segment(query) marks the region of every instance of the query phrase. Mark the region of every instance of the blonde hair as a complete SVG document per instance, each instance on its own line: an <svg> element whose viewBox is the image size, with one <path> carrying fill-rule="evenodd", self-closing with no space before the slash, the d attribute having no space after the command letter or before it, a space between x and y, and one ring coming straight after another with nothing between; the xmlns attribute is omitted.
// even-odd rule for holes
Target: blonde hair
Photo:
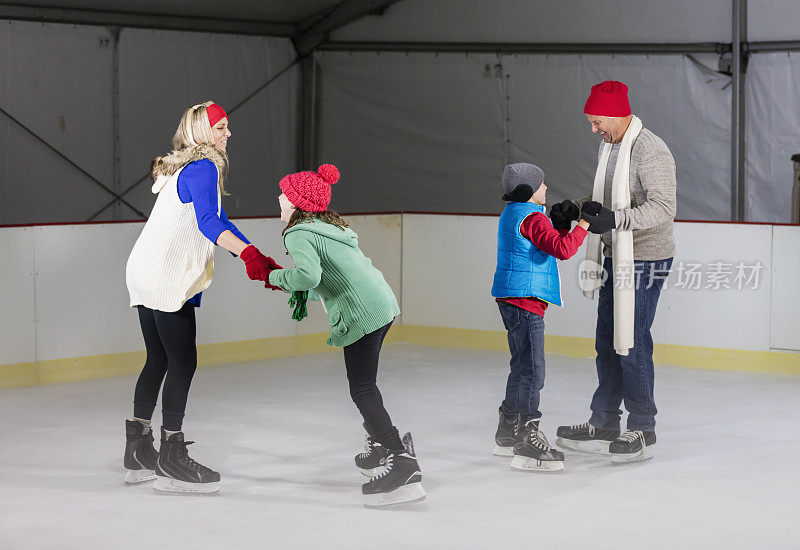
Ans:
<svg viewBox="0 0 800 550"><path fill-rule="evenodd" d="M208 145L214 147L224 159L224 167L220 167L220 174L218 182L221 194L228 195L224 188L224 176L227 170L228 158L226 152L215 147L213 135L206 108L216 102L210 101L205 102L194 105L185 111L175 132L172 142L174 151L179 151L204 145Z"/></svg>

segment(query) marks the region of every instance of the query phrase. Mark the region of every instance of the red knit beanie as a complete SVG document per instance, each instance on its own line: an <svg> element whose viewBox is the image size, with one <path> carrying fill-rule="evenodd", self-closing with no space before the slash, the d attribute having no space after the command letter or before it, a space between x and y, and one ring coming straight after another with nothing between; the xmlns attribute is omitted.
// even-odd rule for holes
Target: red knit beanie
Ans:
<svg viewBox="0 0 800 550"><path fill-rule="evenodd" d="M280 180L279 186L281 190L295 207L308 212L323 212L327 210L331 199L331 186L339 180L340 175L338 169L333 164L323 164L316 171L306 171L287 175Z"/></svg>
<svg viewBox="0 0 800 550"><path fill-rule="evenodd" d="M631 110L628 99L628 88L624 83L616 81L606 81L592 86L590 95L585 104L584 113L592 116L625 117L631 115Z"/></svg>

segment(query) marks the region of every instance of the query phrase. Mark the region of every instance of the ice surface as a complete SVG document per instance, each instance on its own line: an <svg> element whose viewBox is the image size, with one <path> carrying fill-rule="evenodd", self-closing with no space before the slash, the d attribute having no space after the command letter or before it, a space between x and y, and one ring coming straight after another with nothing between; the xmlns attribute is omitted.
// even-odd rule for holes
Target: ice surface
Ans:
<svg viewBox="0 0 800 550"><path fill-rule="evenodd" d="M425 502L377 511L361 507L360 484L364 482L351 460L364 447L359 415L349 398L341 352L202 369L195 376L184 426L192 457L222 472L221 494L209 497L155 495L149 483L137 487L123 485L124 417L131 415L134 376L0 392L0 549L138 549L170 544L189 549L222 548L406 548L644 548L648 550L667 548L800 548L796 531L800 485L800 377L657 367L658 442L653 461L617 466L604 457L566 452L565 471L556 474L511 472L509 458L491 456L497 411L503 393L507 368L507 354L399 345L385 347L378 379L387 407L399 430L413 433L428 496ZM596 379L592 360L547 356L548 375L542 397L543 429L553 443L557 425L585 422Z"/></svg>

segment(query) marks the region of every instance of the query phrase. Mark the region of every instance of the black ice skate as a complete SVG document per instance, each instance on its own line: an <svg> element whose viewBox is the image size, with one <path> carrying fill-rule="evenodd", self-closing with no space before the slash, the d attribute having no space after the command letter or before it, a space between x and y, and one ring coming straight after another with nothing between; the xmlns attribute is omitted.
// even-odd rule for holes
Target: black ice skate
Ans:
<svg viewBox="0 0 800 550"><path fill-rule="evenodd" d="M620 436L620 430L608 429L598 429L587 422L582 424L569 426L560 426L557 430L557 435L556 444L563 448L579 451L600 454L609 454L609 447L610 443Z"/></svg>
<svg viewBox="0 0 800 550"><path fill-rule="evenodd" d="M654 431L631 431L627 430L611 443L609 447L612 462L619 463L623 463L634 462L649 459L653 457L653 447L656 442L656 435Z"/></svg>
<svg viewBox="0 0 800 550"><path fill-rule="evenodd" d="M418 463L410 434L406 433L403 437L404 451L388 451L386 458L386 466L384 470L361 486L365 505L371 507L377 507L416 501L424 499L425 493L421 483L422 479L421 470Z"/></svg>
<svg viewBox="0 0 800 550"><path fill-rule="evenodd" d="M386 466L386 458L388 453L387 449L380 444L376 442L368 435L366 438L365 452L355 456L354 460L356 465L362 474L368 477L373 477L380 473Z"/></svg>
<svg viewBox="0 0 800 550"><path fill-rule="evenodd" d="M126 444L124 458L124 466L127 470L124 483L135 484L156 479L155 469L158 453L153 446L154 440L151 429L144 433L145 425L136 420L126 420Z"/></svg>
<svg viewBox="0 0 800 550"><path fill-rule="evenodd" d="M168 437L162 427L161 436L161 444L155 472L158 477L154 485L154 491L166 493L213 493L219 491L220 474L198 463L188 456L187 447L193 441L184 441L184 433L177 432Z"/></svg>
<svg viewBox="0 0 800 550"><path fill-rule="evenodd" d="M564 469L564 454L550 446L543 432L539 431L540 419L527 421L521 429L524 435L522 441L516 444L513 448L514 457L511 463L511 469L527 471L559 471Z"/></svg>
<svg viewBox="0 0 800 550"><path fill-rule="evenodd" d="M519 418L517 414L511 417L506 416L500 408L499 413L499 420L495 438L496 445L494 449L493 454L497 456L514 456L513 446L520 441L519 436Z"/></svg>

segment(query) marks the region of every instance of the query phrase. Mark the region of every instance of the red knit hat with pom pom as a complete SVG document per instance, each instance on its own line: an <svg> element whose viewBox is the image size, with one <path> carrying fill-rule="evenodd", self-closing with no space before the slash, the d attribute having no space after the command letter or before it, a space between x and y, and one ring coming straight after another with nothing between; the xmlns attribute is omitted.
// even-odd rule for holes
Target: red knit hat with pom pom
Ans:
<svg viewBox="0 0 800 550"><path fill-rule="evenodd" d="M331 186L339 180L340 175L336 166L329 164L322 164L317 171L306 171L287 175L280 180L279 187L293 205L302 210L310 212L323 212L327 210L331 199Z"/></svg>

